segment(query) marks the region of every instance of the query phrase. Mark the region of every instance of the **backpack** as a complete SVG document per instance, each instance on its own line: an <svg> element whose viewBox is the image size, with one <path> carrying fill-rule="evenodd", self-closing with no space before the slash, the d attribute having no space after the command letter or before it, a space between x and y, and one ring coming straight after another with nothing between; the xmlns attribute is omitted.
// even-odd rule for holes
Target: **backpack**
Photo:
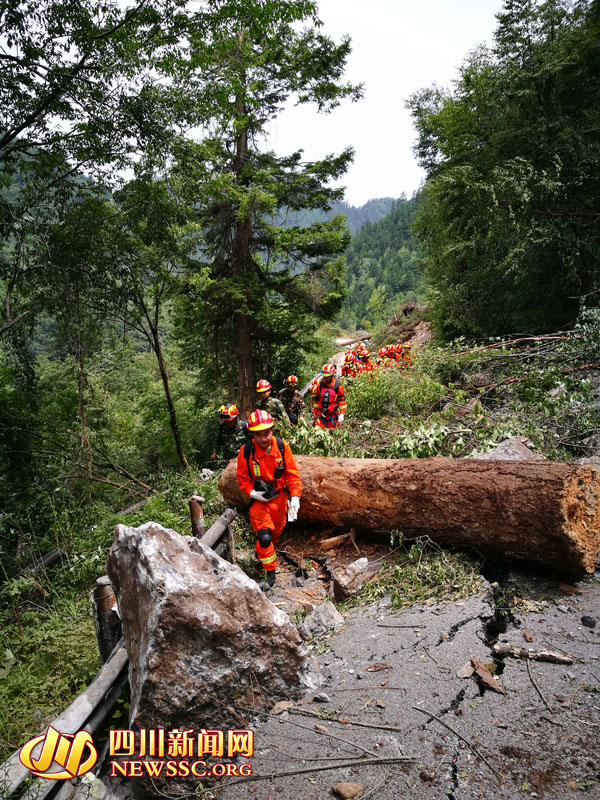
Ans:
<svg viewBox="0 0 600 800"><path fill-rule="evenodd" d="M285 470L285 460L284 443L282 438L278 436L275 437L281 456L282 464L275 468L274 477L274 481L277 481L282 475ZM244 457L246 461L249 475L252 480L255 479L250 466L250 458L251 454L254 455L254 449L253 442L250 438L244 445Z"/></svg>

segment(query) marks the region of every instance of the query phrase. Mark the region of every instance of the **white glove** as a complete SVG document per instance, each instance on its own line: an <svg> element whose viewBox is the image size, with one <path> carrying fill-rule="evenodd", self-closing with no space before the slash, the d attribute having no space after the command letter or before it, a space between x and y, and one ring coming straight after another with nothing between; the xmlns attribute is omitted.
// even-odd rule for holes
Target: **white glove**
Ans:
<svg viewBox="0 0 600 800"><path fill-rule="evenodd" d="M287 522L293 522L297 520L298 513L300 505L300 497L294 496L289 499L288 504L288 509Z"/></svg>
<svg viewBox="0 0 600 800"><path fill-rule="evenodd" d="M338 421L340 424L343 423L344 419L344 415L342 412L338 417Z"/></svg>
<svg viewBox="0 0 600 800"><path fill-rule="evenodd" d="M252 490L250 493L250 497L254 500L257 500L263 502L269 502L269 498L264 496L265 492L261 491Z"/></svg>

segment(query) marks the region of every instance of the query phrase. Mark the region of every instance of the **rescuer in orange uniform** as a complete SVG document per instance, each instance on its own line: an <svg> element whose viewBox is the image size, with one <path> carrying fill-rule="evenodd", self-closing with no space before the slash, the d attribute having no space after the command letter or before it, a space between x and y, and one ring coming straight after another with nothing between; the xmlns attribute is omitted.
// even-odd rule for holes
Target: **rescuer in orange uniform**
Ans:
<svg viewBox="0 0 600 800"><path fill-rule="evenodd" d="M252 528L257 534L256 553L266 572L266 585L260 585L266 591L274 585L276 577L276 559L275 546L287 522L295 522L299 510L302 485L293 455L287 442L273 434L274 421L270 413L262 410L255 410L247 423L252 440L240 448L237 460L237 479L240 489L251 497L250 520ZM290 495L288 504L286 487Z"/></svg>
<svg viewBox="0 0 600 800"><path fill-rule="evenodd" d="M371 352L367 349L363 349L360 354L360 359L362 363L364 373L365 372L372 372L374 369L374 365L371 359Z"/></svg>
<svg viewBox="0 0 600 800"><path fill-rule="evenodd" d="M341 372L342 377L356 377L357 373L356 361L356 357L353 352L348 352L345 356L344 363L342 367Z"/></svg>
<svg viewBox="0 0 600 800"><path fill-rule="evenodd" d="M339 427L343 421L346 408L346 404L344 388L336 379L336 368L334 364L326 363L321 370L321 379L317 387L314 406L315 410L314 426L331 429Z"/></svg>

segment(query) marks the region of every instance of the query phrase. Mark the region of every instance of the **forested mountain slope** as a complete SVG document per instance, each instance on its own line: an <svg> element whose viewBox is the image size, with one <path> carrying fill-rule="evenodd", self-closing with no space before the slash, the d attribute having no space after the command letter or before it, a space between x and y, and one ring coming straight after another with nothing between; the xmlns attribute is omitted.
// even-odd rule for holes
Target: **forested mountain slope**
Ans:
<svg viewBox="0 0 600 800"><path fill-rule="evenodd" d="M408 200L403 196L392 204L389 214L376 222L367 222L353 238L347 252L346 280L348 288L348 297L340 320L345 326L381 323L399 303L421 299L425 291L420 266L420 253L416 237L410 230L418 202L418 195Z"/></svg>
<svg viewBox="0 0 600 800"><path fill-rule="evenodd" d="M355 206L343 201L334 202L331 206L329 211L324 211L317 209L305 209L298 211L290 211L278 219L278 224L283 224L290 227L295 226L308 226L316 222L321 222L329 220L339 213L346 216L349 230L353 236L368 222L374 223L388 214L393 206L395 199L390 197L371 199L361 206Z"/></svg>

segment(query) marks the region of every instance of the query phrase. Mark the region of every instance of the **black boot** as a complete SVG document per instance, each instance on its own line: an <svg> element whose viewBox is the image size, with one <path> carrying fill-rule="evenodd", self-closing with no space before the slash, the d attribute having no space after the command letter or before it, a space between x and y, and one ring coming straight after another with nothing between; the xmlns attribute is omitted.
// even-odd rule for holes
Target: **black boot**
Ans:
<svg viewBox="0 0 600 800"><path fill-rule="evenodd" d="M275 584L276 580L276 574L275 569L271 571L266 571L266 581L264 578L259 585L263 592L267 592L272 589Z"/></svg>

